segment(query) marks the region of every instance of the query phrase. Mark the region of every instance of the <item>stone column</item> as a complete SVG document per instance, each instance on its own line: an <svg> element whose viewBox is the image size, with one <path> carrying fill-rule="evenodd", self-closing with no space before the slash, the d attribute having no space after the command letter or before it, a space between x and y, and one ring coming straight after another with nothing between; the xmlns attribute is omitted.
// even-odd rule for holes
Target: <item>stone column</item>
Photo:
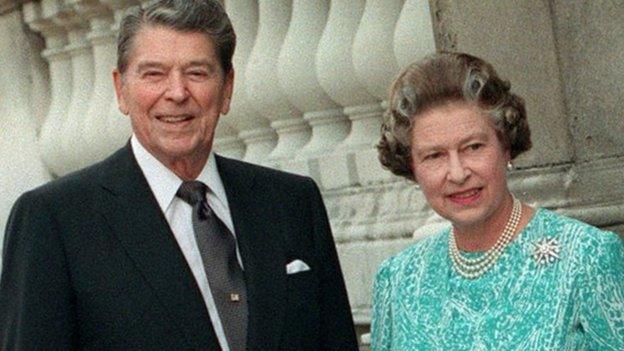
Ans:
<svg viewBox="0 0 624 351"><path fill-rule="evenodd" d="M312 137L297 153L296 160L285 163L284 168L296 173L311 175L315 179L320 180L320 174L317 161L312 159L325 154L332 150L347 134L349 126L340 106L333 102L320 86L316 74L315 58L320 40L327 21L329 3L325 0L295 0L289 27L278 61L278 72L280 85L291 103L304 112L303 117L312 127ZM299 137L304 138L308 135L302 133Z"/></svg>
<svg viewBox="0 0 624 351"><path fill-rule="evenodd" d="M27 25L22 22L24 27L24 30L31 53L28 57L30 68L30 76L32 83L30 97L30 104L35 124L37 134L38 136L47 115L50 104L50 84L49 67L47 61L43 58L41 54L45 48L45 41L42 35L29 29Z"/></svg>
<svg viewBox="0 0 624 351"><path fill-rule="evenodd" d="M348 115L352 124L348 137L340 142L332 154L320 159L321 181L324 188L333 188L346 186L358 183L353 157L349 150L357 141L361 125L358 121L367 118L370 113L379 114L381 110L378 99L369 93L358 80L353 63L353 45L365 7L365 0L335 0L331 2L328 21L320 42L316 58L317 73L320 84L328 95L336 102L344 107L343 112Z"/></svg>
<svg viewBox="0 0 624 351"><path fill-rule="evenodd" d="M267 157L276 144L276 136L274 131L270 128L269 121L258 113L254 108L247 94L246 71L253 46L258 30L258 3L254 0L229 0L224 4L237 35L237 45L233 60L233 64L235 71L235 78L234 91L229 114L225 117L239 132L239 137L247 147L243 159L251 163L263 164L267 162Z"/></svg>
<svg viewBox="0 0 624 351"><path fill-rule="evenodd" d="M277 146L269 153L269 162L273 163L293 158L297 150L304 146L309 138L309 128L303 119L300 111L290 103L279 84L277 71L278 59L289 26L292 0L259 0L259 21L258 34L250 56L246 71L246 89L250 102L259 113L271 122L271 126L276 132L278 136Z"/></svg>
<svg viewBox="0 0 624 351"><path fill-rule="evenodd" d="M227 118L221 118L218 122L213 143L213 150L218 153L225 156L238 159L242 158L245 153L245 146L241 139L238 138L238 131Z"/></svg>
<svg viewBox="0 0 624 351"><path fill-rule="evenodd" d="M67 31L68 42L64 49L70 55L72 75L72 82L71 99L61 131L56 132L61 134L60 145L64 159L58 170L60 176L88 165L89 161L83 151L87 141L83 138L84 132L84 120L87 116L90 100L93 90L94 70L93 53L91 44L87 38L88 22L78 13L64 2L60 7L66 11L57 13L53 18L54 22L62 26Z"/></svg>
<svg viewBox="0 0 624 351"><path fill-rule="evenodd" d="M6 12L0 13L0 81L0 157L2 164L0 176L0 244L3 240L4 230L10 209L17 198L21 193L41 184L50 179L50 175L47 171L40 157L37 146L36 126L37 120L33 116L34 112L31 105L32 97L31 67L29 57L40 54L31 50L28 37L22 22L22 13L16 8L11 9L5 8Z"/></svg>
<svg viewBox="0 0 624 351"><path fill-rule="evenodd" d="M53 22L52 18L63 11L57 1L51 0L42 0L44 1L27 3L23 5L24 20L32 30L39 33L45 38L46 48L41 54L49 63L50 92L51 98L48 112L40 131L39 141L41 157L49 170L56 175L62 174L65 157L63 151L59 146L62 138L61 131L67 116L72 88L72 73L70 57L66 49L67 39L65 30L59 25Z"/></svg>
<svg viewBox="0 0 624 351"><path fill-rule="evenodd" d="M106 129L109 142L109 149L113 150L125 144L128 140L132 132L130 123L130 119L119 111L118 105L114 92L110 99L109 106L106 110L108 115L107 120L107 129ZM138 5L138 0L100 0L110 8L114 14L114 20L111 26L111 31L116 36L118 35L120 23L126 8ZM116 51L116 43L115 46L114 53L115 67L117 58ZM109 78L112 86L112 70L109 74Z"/></svg>
<svg viewBox="0 0 624 351"><path fill-rule="evenodd" d="M430 9L428 1L416 0L406 0L397 23L394 34L394 52L399 66L401 70L412 62L422 59L426 55L435 53L435 43Z"/></svg>
<svg viewBox="0 0 624 351"><path fill-rule="evenodd" d="M72 6L80 17L88 19L90 27L86 37L92 46L94 63L94 83L91 95L88 100L88 106L86 114L82 118L82 149L83 153L81 166L85 166L106 157L114 151L119 145L110 142L108 131L110 102L114 97L114 88L112 83L111 72L116 63L116 34L111 27L113 20L112 14L106 6L95 1L79 0L67 0Z"/></svg>
<svg viewBox="0 0 624 351"><path fill-rule="evenodd" d="M365 7L353 44L352 58L356 77L370 95L381 101L386 98L389 85L399 69L394 56L392 40L404 0L367 0ZM390 179L390 174L382 169L377 159L377 153L374 147L379 138L379 134L383 109L377 102L373 104L353 107L345 110L352 121L351 131L348 137L339 147L350 153L346 162L350 170L350 176L345 183L335 183L331 178L327 178L326 182L332 182L334 187L359 184L366 184Z"/></svg>
<svg viewBox="0 0 624 351"><path fill-rule="evenodd" d="M238 137L238 132L231 122L222 117L218 123L215 133L215 137L213 143L213 150L221 155L232 158L241 159L245 153L245 146L242 141Z"/></svg>
<svg viewBox="0 0 624 351"><path fill-rule="evenodd" d="M551 2L555 38L568 122L575 162L575 166L567 177L568 193L571 208L565 213L599 226L624 233L624 158L624 101L622 91L624 76L624 8L618 1L588 2L558 1Z"/></svg>

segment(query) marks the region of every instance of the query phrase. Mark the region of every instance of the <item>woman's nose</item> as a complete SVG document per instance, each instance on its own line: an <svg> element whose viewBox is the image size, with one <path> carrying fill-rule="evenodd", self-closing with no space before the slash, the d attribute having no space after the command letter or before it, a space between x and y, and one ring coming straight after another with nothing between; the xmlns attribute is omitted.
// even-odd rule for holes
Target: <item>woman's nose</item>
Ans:
<svg viewBox="0 0 624 351"><path fill-rule="evenodd" d="M452 154L449 158L448 165L447 180L448 180L457 184L463 184L467 180L471 173L470 169L468 168L457 154Z"/></svg>

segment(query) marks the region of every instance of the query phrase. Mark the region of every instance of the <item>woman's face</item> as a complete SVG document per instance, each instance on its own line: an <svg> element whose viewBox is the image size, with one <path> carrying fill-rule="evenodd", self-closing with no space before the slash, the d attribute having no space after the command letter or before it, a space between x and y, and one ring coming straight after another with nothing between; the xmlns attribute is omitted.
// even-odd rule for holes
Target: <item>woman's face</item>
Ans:
<svg viewBox="0 0 624 351"><path fill-rule="evenodd" d="M429 204L438 214L452 222L456 228L468 228L485 224L502 210L504 201L508 194L506 179L506 165L510 159L509 154L497 137L493 124L484 111L473 104L459 101L447 104L427 110L413 119L412 146L413 172Z"/></svg>

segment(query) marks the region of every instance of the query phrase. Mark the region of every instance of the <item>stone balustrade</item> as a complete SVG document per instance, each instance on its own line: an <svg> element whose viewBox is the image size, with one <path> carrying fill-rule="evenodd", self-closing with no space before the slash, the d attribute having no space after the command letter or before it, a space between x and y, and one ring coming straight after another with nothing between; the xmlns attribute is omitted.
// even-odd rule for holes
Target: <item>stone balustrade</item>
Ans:
<svg viewBox="0 0 624 351"><path fill-rule="evenodd" d="M233 0L224 2L239 35L238 46L234 59L236 74L231 115L220 120L214 148L225 155L312 176L325 190L389 180L389 174L380 169L373 146L377 138L387 87L400 68L398 62L408 62L435 50L428 5L423 1L386 0L328 1L281 0L253 1ZM51 104L41 129L42 160L54 176L61 176L99 160L124 143L130 134L129 122L117 110L110 72L116 63L115 40L121 14L126 7L139 5L139 1L85 0L43 0L39 2L26 2L23 6L23 19L30 29L45 38L46 47L42 54L49 66ZM421 23L412 27L415 18Z"/></svg>
<svg viewBox="0 0 624 351"><path fill-rule="evenodd" d="M601 84L605 103L618 101L609 88L624 80L622 66L610 66L604 61L593 67L581 59L604 51L614 57L607 62L624 62L624 39L612 33L607 39L591 40L590 30L573 31L570 23L587 23L579 6L556 1L551 10L539 0L529 0L534 6L516 7L513 0L490 2L457 2L445 0L223 0L239 38L234 60L235 84L231 112L220 121L213 148L225 155L313 177L322 189L341 258L356 322L364 327L370 319L370 289L377 266L386 257L413 242L414 229L418 238L434 231L444 222L432 213L419 189L381 169L375 150L388 87L401 67L436 50L461 50L489 59L512 84L512 88L526 98L535 149L519 161L520 169L511 175L511 187L519 197L533 204L557 209L600 226L622 231L624 222L623 183L624 146L621 103L605 109L587 109L596 103L586 94L593 84ZM0 227L4 227L9 208L20 192L98 161L127 142L131 132L128 118L118 111L110 74L116 63L115 40L124 9L146 2L137 0L70 0L0 1L0 96L0 152L5 165L0 175ZM601 27L621 27L596 5L590 12L606 21ZM594 72L590 79L575 80L587 70ZM596 75L604 78L605 83L592 81ZM580 41L587 50L571 44Z"/></svg>

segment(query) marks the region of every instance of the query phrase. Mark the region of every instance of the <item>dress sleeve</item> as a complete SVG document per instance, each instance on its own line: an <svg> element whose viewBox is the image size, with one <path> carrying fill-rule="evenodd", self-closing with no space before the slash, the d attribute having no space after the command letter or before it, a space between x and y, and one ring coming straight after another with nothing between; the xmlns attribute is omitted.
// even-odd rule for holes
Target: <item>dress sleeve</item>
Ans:
<svg viewBox="0 0 624 351"><path fill-rule="evenodd" d="M580 298L583 305L581 319L582 324L588 336L590 350L624 350L624 244L621 238L613 233L597 233L593 236L589 254L584 262L585 274Z"/></svg>
<svg viewBox="0 0 624 351"><path fill-rule="evenodd" d="M389 259L381 265L376 275L373 290L372 314L371 327L371 351L382 351L391 350L392 346L392 319L391 300L392 292L391 275L392 259Z"/></svg>

